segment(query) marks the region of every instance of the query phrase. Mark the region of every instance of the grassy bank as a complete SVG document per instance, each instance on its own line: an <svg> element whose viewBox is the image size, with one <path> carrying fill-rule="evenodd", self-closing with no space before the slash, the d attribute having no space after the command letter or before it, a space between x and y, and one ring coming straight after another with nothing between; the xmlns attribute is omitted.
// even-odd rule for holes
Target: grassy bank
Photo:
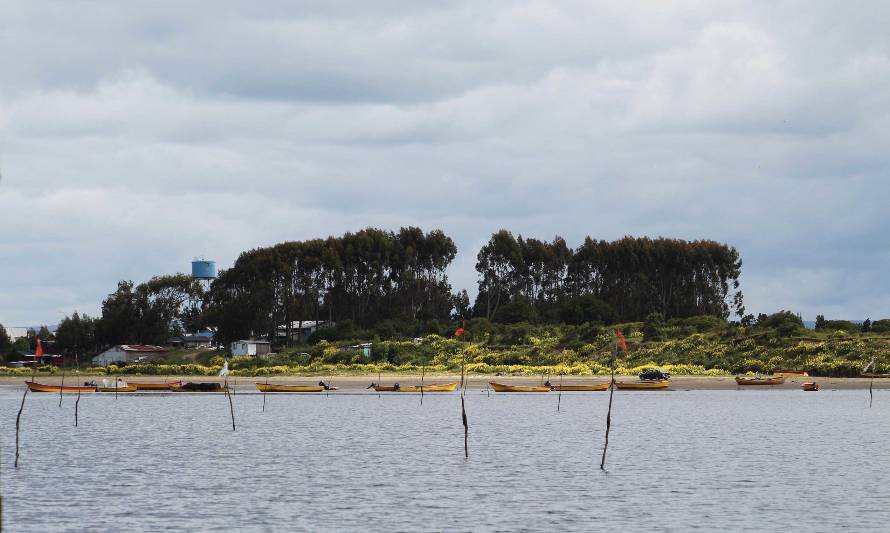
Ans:
<svg viewBox="0 0 890 533"><path fill-rule="evenodd" d="M459 340L434 334L412 340L397 340L374 338L328 341L282 349L263 359L245 356L228 358L229 368L234 376L301 375L372 375L378 373L418 374L424 366L428 373L452 373L460 370L461 361L466 361L467 372L475 374L559 375L603 375L608 374L616 327L531 325L527 324L506 325L475 321L467 327L469 333ZM618 325L627 336L629 351L618 359L618 373L632 375L648 367L659 367L678 375L721 375L771 372L780 369L803 369L816 376L856 377L870 360L875 359L877 373L890 371L890 339L886 334L836 330L807 331L791 313L779 313L756 327L744 327L711 317L697 317L657 324L633 323ZM213 376L218 373L225 360L216 350L199 353L174 353L155 363L82 369L83 373L100 374ZM31 369L0 369L0 375L29 375ZM366 356L358 345L372 340L371 354ZM39 374L58 373L59 369L45 368Z"/></svg>

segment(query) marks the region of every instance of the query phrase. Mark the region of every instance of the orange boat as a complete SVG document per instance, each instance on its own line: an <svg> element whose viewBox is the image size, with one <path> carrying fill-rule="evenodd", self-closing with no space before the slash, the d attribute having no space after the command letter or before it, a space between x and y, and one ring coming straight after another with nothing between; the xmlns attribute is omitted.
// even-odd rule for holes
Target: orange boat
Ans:
<svg viewBox="0 0 890 533"><path fill-rule="evenodd" d="M136 390L163 391L169 391L179 387L182 385L182 381L174 381L176 382L153 383L144 383L132 382L129 384L135 386Z"/></svg>
<svg viewBox="0 0 890 533"><path fill-rule="evenodd" d="M801 384L803 391L819 391L820 389L820 385L816 382L805 382Z"/></svg>
<svg viewBox="0 0 890 533"><path fill-rule="evenodd" d="M30 391L35 392L74 393L92 393L96 392L96 386L71 386L49 385L29 381L25 381Z"/></svg>

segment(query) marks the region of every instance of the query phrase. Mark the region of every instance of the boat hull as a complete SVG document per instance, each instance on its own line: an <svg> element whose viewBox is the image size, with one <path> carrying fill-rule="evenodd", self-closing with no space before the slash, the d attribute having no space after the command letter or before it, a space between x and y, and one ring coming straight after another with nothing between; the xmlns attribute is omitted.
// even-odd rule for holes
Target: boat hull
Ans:
<svg viewBox="0 0 890 533"><path fill-rule="evenodd" d="M135 386L136 390L159 391L169 391L177 387L181 386L181 380L176 382L158 383L131 383L131 385Z"/></svg>
<svg viewBox="0 0 890 533"><path fill-rule="evenodd" d="M735 379L738 385L751 386L758 386L779 385L784 383L785 377L783 376L777 376L768 378L746 377L736 377Z"/></svg>
<svg viewBox="0 0 890 533"><path fill-rule="evenodd" d="M510 385L502 384L494 382L489 382L489 384L495 392L550 392L551 388L547 386L532 386Z"/></svg>
<svg viewBox="0 0 890 533"><path fill-rule="evenodd" d="M128 384L127 386L115 387L96 387L96 392L105 393L122 393L137 392L137 387L132 384Z"/></svg>
<svg viewBox="0 0 890 533"><path fill-rule="evenodd" d="M324 390L323 386L311 385L285 385L275 384L255 383L256 387L260 392L273 393L311 393L320 392Z"/></svg>
<svg viewBox="0 0 890 533"><path fill-rule="evenodd" d="M419 386L410 386L400 387L397 389L393 386L375 386L373 387L376 392L408 392L417 393L422 392L426 393L443 392L452 392L458 389L458 382L442 384L434 384Z"/></svg>
<svg viewBox="0 0 890 533"><path fill-rule="evenodd" d="M189 382L173 388L171 390L175 392L188 392L211 393L224 393L228 390L219 383L197 383Z"/></svg>
<svg viewBox="0 0 890 533"><path fill-rule="evenodd" d="M818 391L820 390L820 386L818 383L814 382L805 382L801 384L801 386L803 391Z"/></svg>
<svg viewBox="0 0 890 533"><path fill-rule="evenodd" d="M615 384L617 389L622 390L653 390L666 389L670 387L672 383L670 380L659 380L657 381L622 382L616 382Z"/></svg>
<svg viewBox="0 0 890 533"><path fill-rule="evenodd" d="M69 386L49 385L26 381L26 384L31 392L75 393L91 393L96 392L96 387L92 386Z"/></svg>
<svg viewBox="0 0 890 533"><path fill-rule="evenodd" d="M608 390L610 384L606 383L601 384L589 385L555 385L551 387L551 390L556 391L603 391Z"/></svg>

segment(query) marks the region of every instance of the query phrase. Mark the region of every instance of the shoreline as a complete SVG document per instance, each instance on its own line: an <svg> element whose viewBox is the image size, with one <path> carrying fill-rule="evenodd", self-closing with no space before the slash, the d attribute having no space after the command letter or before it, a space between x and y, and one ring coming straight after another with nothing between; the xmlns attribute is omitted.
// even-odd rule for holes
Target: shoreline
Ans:
<svg viewBox="0 0 890 533"><path fill-rule="evenodd" d="M732 376L672 376L670 391L708 390L800 390L802 381L815 381L825 390L868 390L872 378L795 377L786 379L782 385L739 386ZM377 374L326 377L299 375L253 376L229 376L228 383L239 391L256 390L254 383L283 384L313 385L322 380L329 381L340 391L359 392L364 390L372 383L378 383ZM469 391L485 391L489 381L513 385L542 385L541 376L499 376L474 374L466 377ZM223 383L224 378L213 376L141 376L117 376L130 383L176 381L210 382ZM421 375L381 374L379 380L384 385L391 385L396 382L403 386L420 385ZM25 381L30 379L30 375L18 376L0 376L0 390L23 390ZM563 378L564 385L608 383L609 376L567 376ZM94 379L100 383L103 378L111 380L111 376L80 374L65 376L65 385L79 385ZM459 382L461 374L433 374L424 376L424 384ZM43 376L37 375L36 382L58 386L62 381L62 375ZM874 378L872 387L876 390L890 390L890 378ZM617 381L637 381L636 376L616 376ZM551 384L558 384L559 377L550 376Z"/></svg>

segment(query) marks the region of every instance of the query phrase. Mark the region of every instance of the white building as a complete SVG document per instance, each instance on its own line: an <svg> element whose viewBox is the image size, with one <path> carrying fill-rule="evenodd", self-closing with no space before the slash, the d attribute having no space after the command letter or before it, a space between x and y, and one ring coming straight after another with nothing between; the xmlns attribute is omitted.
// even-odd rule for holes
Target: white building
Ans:
<svg viewBox="0 0 890 533"><path fill-rule="evenodd" d="M233 356L240 356L245 355L261 357L268 355L271 351L271 345L269 341L255 340L239 340L231 344L231 352Z"/></svg>
<svg viewBox="0 0 890 533"><path fill-rule="evenodd" d="M140 362L151 356L155 356L161 354L166 353L167 349L159 346L147 345L117 345L95 356L91 362L95 365L99 365L104 366L113 363L131 363Z"/></svg>
<svg viewBox="0 0 890 533"><path fill-rule="evenodd" d="M30 328L22 327L4 327L5 330L11 342L15 342L19 338L27 337Z"/></svg>

